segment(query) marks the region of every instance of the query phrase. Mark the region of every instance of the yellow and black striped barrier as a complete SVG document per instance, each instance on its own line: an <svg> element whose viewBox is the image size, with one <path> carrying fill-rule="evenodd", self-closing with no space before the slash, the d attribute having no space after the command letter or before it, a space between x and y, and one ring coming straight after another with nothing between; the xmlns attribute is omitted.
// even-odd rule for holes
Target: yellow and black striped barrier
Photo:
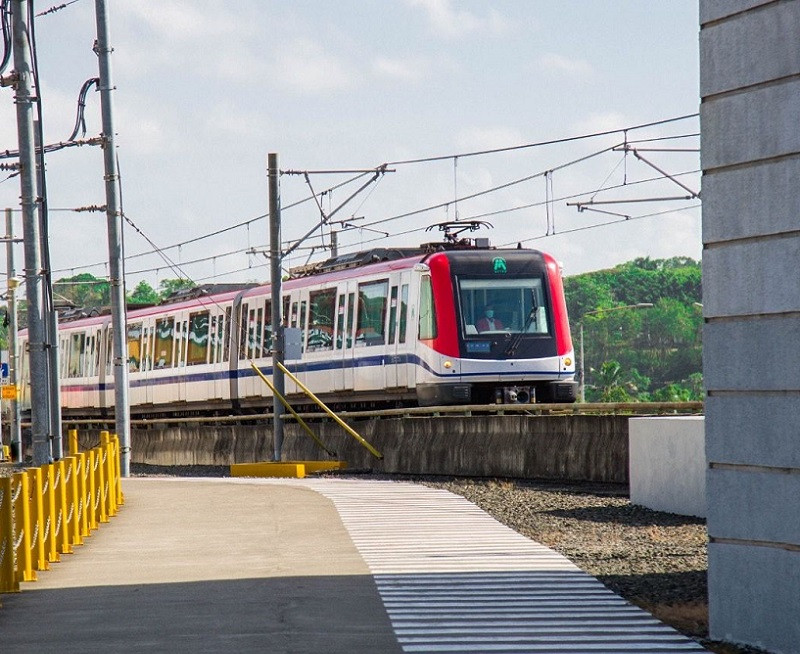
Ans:
<svg viewBox="0 0 800 654"><path fill-rule="evenodd" d="M119 438L101 431L99 446L85 452L78 452L77 429L69 432L69 455L58 462L25 470L8 477L0 478L0 592L18 592L22 581L35 581L38 571L47 570L51 563L59 561L61 554L71 553L75 545L81 545L91 532L114 516L124 500L121 488Z"/></svg>

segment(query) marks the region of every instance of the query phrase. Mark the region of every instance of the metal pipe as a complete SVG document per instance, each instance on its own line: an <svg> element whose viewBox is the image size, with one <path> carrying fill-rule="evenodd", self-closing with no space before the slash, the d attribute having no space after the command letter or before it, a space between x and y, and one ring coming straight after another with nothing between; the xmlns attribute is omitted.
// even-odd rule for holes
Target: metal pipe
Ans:
<svg viewBox="0 0 800 654"><path fill-rule="evenodd" d="M278 364L284 373L289 376L292 381L328 415L333 419L378 459L383 459L383 455L348 425L337 415L320 400L295 376L282 364Z"/></svg>
<svg viewBox="0 0 800 654"><path fill-rule="evenodd" d="M18 320L16 298L16 291L18 284L15 271L13 225L13 215L11 209L6 209L7 266L7 267L7 282L8 286L7 301L8 328L7 333L9 352L9 383L15 390L15 395L10 404L10 442L18 463L22 463L21 416L19 400L18 373L19 368L17 346Z"/></svg>

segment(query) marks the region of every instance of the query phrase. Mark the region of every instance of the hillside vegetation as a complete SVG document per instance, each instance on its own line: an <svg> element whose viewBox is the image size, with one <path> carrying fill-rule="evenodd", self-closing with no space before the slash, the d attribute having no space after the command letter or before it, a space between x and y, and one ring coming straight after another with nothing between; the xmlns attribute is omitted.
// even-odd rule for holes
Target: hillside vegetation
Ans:
<svg viewBox="0 0 800 654"><path fill-rule="evenodd" d="M702 399L702 313L701 268L699 263L689 258L678 257L670 259L639 258L614 268L565 278L564 283L576 355L580 366L580 332L583 327L585 373L585 393L587 401L678 401Z"/></svg>

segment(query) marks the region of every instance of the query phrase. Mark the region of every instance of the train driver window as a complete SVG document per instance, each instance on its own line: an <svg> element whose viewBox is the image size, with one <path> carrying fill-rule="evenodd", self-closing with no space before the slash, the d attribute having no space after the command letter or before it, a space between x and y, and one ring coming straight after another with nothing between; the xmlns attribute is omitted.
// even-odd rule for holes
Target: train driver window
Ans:
<svg viewBox="0 0 800 654"><path fill-rule="evenodd" d="M498 332L538 334L545 335L549 333L549 315L543 281L540 277L510 278L490 278L460 278L458 282L462 329L465 337L474 337L484 333Z"/></svg>

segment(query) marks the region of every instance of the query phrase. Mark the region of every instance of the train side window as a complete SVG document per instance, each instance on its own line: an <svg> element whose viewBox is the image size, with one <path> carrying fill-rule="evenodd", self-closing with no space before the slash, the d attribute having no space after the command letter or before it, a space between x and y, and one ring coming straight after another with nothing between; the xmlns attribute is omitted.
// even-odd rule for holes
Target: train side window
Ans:
<svg viewBox="0 0 800 654"><path fill-rule="evenodd" d="M105 363L106 369L106 376L108 377L113 374L113 329L108 326L106 333L106 359ZM126 343L126 355L128 350Z"/></svg>
<svg viewBox="0 0 800 654"><path fill-rule="evenodd" d="M230 343L229 338L230 338L232 307L226 307L225 312L225 321L222 335L223 349L223 355L222 360L226 362L229 360L229 351Z"/></svg>
<svg viewBox="0 0 800 654"><path fill-rule="evenodd" d="M347 321L346 338L346 348L352 347L353 343L354 322L355 304L355 293L349 293L348 296Z"/></svg>
<svg viewBox="0 0 800 654"><path fill-rule="evenodd" d="M181 367L185 366L186 342L188 327L187 321L183 320L176 323L175 327L176 367Z"/></svg>
<svg viewBox="0 0 800 654"><path fill-rule="evenodd" d="M156 322L155 347L155 356L156 368L169 368L173 366L174 330L174 317L161 319Z"/></svg>
<svg viewBox="0 0 800 654"><path fill-rule="evenodd" d="M90 334L86 338L86 347L84 371L84 376L94 376L94 351L95 347L94 340L94 336Z"/></svg>
<svg viewBox="0 0 800 654"><path fill-rule="evenodd" d="M70 358L69 367L69 377L73 378L82 376L82 363L84 358L85 342L85 335L81 333L79 334L76 333L71 336Z"/></svg>
<svg viewBox="0 0 800 654"><path fill-rule="evenodd" d="M139 372L141 365L141 360L142 356L141 349L142 323L136 323L127 325L128 362L130 372ZM111 350L111 341L109 336L109 350Z"/></svg>
<svg viewBox="0 0 800 654"><path fill-rule="evenodd" d="M382 281L359 284L359 309L357 318L356 345L371 346L384 344L386 340L386 322L389 284L387 279Z"/></svg>
<svg viewBox="0 0 800 654"><path fill-rule="evenodd" d="M314 351L329 350L333 349L334 305L336 294L336 289L328 289L310 293L310 311L308 335L308 351Z"/></svg>
<svg viewBox="0 0 800 654"><path fill-rule="evenodd" d="M189 326L187 356L187 365L197 365L207 363L209 333L209 311L204 311L190 314L189 319Z"/></svg>
<svg viewBox="0 0 800 654"><path fill-rule="evenodd" d="M298 325L298 302L294 302L291 304L290 321L290 327L296 328Z"/></svg>
<svg viewBox="0 0 800 654"><path fill-rule="evenodd" d="M397 328L397 317L398 287L392 285L391 290L389 308L389 331L388 342L390 345L395 343Z"/></svg>
<svg viewBox="0 0 800 654"><path fill-rule="evenodd" d="M93 376L99 376L101 363L100 359L102 347L102 341L103 333L101 330L97 330L95 336L95 348L93 368L94 369Z"/></svg>
<svg viewBox="0 0 800 654"><path fill-rule="evenodd" d="M141 364L140 369L143 371L147 371L152 369L152 356L154 336L155 334L153 325L150 327L145 327L143 331Z"/></svg>
<svg viewBox="0 0 800 654"><path fill-rule="evenodd" d="M335 346L337 350L342 348L344 340L345 314L345 302L346 296L342 294L338 296L337 307L336 330L336 341Z"/></svg>
<svg viewBox="0 0 800 654"><path fill-rule="evenodd" d="M69 337L65 336L60 339L60 350L61 354L60 361L60 378L64 379L68 377L69 349Z"/></svg>
<svg viewBox="0 0 800 654"><path fill-rule="evenodd" d="M401 300L399 324L399 341L401 344L406 342L407 321L408 305L408 300L409 284L403 284L401 288Z"/></svg>
<svg viewBox="0 0 800 654"><path fill-rule="evenodd" d="M267 357L271 355L272 347L272 313L271 300L266 300L264 307L264 333L261 357Z"/></svg>
<svg viewBox="0 0 800 654"><path fill-rule="evenodd" d="M248 303L243 303L241 306L239 322L239 354L238 356L239 360L245 360L247 357L247 346L249 307Z"/></svg>
<svg viewBox="0 0 800 654"><path fill-rule="evenodd" d="M209 328L209 347L210 349L209 362L213 364L217 362L218 359L217 324L218 319L216 315L212 315L210 319Z"/></svg>
<svg viewBox="0 0 800 654"><path fill-rule="evenodd" d="M282 311L281 318L281 324L284 326L288 326L288 321L290 309L290 297L287 295L283 297Z"/></svg>
<svg viewBox="0 0 800 654"><path fill-rule="evenodd" d="M419 320L419 340L432 339L436 337L436 319L431 280L430 275L426 275L421 278L420 295Z"/></svg>

